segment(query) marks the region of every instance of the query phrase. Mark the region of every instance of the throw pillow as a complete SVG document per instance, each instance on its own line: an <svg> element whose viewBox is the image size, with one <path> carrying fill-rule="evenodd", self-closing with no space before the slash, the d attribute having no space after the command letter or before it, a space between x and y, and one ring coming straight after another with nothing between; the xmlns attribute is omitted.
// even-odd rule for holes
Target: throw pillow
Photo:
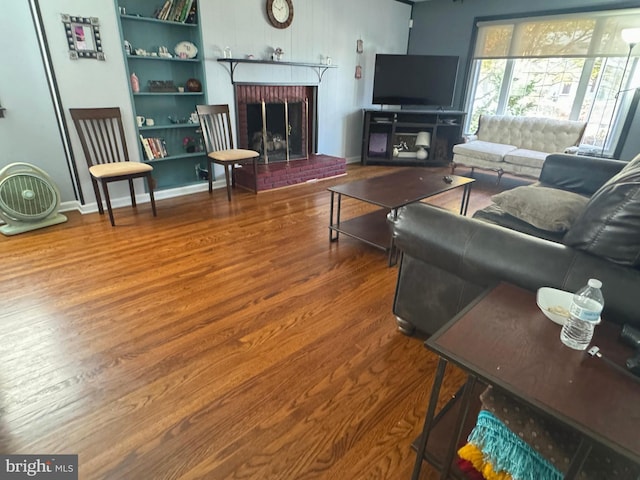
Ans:
<svg viewBox="0 0 640 480"><path fill-rule="evenodd" d="M635 157L624 166L620 173L624 173L629 172L636 169L636 168L640 167L640 154L639 154Z"/></svg>
<svg viewBox="0 0 640 480"><path fill-rule="evenodd" d="M626 168L608 181L592 196L584 211L564 237L562 243L621 264L636 267L640 267L640 162L633 161L635 167Z"/></svg>
<svg viewBox="0 0 640 480"><path fill-rule="evenodd" d="M557 232L563 232L568 230L574 221L582 212L589 199L576 193L548 187L532 186L522 186L493 195L491 199L507 213L533 226L542 230Z"/></svg>

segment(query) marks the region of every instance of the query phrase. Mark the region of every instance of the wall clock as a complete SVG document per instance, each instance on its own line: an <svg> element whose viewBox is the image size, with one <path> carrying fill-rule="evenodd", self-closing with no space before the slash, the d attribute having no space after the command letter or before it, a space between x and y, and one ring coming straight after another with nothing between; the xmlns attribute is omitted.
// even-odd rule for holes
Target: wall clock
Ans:
<svg viewBox="0 0 640 480"><path fill-rule="evenodd" d="M282 29L290 26L293 20L294 10L292 0L267 0L266 5L267 15L270 22L274 27Z"/></svg>

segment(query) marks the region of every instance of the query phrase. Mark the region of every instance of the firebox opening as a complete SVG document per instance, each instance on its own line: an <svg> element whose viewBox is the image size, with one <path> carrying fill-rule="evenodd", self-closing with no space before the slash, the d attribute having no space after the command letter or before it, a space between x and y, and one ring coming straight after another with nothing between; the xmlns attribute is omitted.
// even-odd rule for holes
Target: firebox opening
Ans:
<svg viewBox="0 0 640 480"><path fill-rule="evenodd" d="M307 158L303 140L303 102L299 102L275 103L265 103L263 108L263 103L247 103L247 131L250 149L260 152L261 156L260 161L264 163L269 162L285 161L294 159ZM266 128L262 127L266 118ZM287 148L289 154L287 158Z"/></svg>

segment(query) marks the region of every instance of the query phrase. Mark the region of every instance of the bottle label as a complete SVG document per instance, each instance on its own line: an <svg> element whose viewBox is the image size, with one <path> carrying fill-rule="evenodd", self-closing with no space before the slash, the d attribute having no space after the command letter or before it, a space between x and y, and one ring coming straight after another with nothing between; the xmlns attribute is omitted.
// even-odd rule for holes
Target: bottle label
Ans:
<svg viewBox="0 0 640 480"><path fill-rule="evenodd" d="M573 302L570 308L570 314L574 317L584 321L593 322L597 322L600 316L600 312L601 310L600 305L596 302L592 302L596 305L588 305L592 308L584 308L580 306Z"/></svg>

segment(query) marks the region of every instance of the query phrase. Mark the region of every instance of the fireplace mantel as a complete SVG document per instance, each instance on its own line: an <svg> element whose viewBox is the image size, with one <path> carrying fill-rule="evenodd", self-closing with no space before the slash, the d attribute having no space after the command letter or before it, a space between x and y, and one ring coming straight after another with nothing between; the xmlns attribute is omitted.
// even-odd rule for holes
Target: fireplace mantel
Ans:
<svg viewBox="0 0 640 480"><path fill-rule="evenodd" d="M325 72L331 68L337 68L337 65L318 64L314 63L293 62L289 62L266 60L247 59L227 58L220 58L216 61L223 63L228 63L230 66L230 70L231 82L235 84L234 75L235 70L238 64L263 64L284 66L305 67L314 69L318 77L318 83L320 83Z"/></svg>

